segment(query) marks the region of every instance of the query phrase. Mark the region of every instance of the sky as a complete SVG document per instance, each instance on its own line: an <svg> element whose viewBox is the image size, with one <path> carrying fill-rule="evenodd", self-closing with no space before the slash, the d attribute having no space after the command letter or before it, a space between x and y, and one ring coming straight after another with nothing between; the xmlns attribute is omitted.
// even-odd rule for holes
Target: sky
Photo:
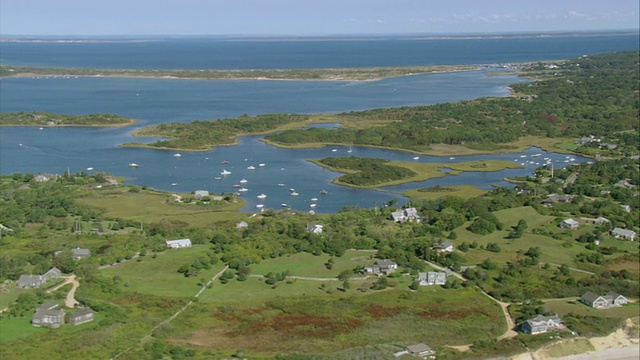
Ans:
<svg viewBox="0 0 640 360"><path fill-rule="evenodd" d="M229 35L268 36L273 35L294 36L412 34L453 34L588 31L639 29L640 0L0 0L0 35Z"/></svg>

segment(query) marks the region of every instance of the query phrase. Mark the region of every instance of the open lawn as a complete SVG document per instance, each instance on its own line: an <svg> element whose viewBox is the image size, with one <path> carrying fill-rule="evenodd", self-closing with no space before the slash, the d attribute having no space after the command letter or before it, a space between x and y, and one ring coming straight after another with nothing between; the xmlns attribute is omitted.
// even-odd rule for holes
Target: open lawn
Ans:
<svg viewBox="0 0 640 360"><path fill-rule="evenodd" d="M20 294L25 293L32 292L32 289L26 289L18 288L14 282L11 283L0 285L0 310L4 309L16 300Z"/></svg>
<svg viewBox="0 0 640 360"><path fill-rule="evenodd" d="M339 257L332 257L334 262L331 270L327 269L324 264L329 260L330 256L324 253L320 256L316 256L309 253L298 253L274 259L266 260L258 264L251 265L252 274L259 274L264 275L270 272L280 272L289 271L290 275L310 277L336 278L343 270L351 270L359 266L367 267L373 264L376 252L370 251L347 250L343 256Z"/></svg>
<svg viewBox="0 0 640 360"><path fill-rule="evenodd" d="M41 335L53 333L72 334L80 333L97 328L99 323L104 317L98 313L94 313L94 321L76 326L68 324L63 325L57 329L50 329L43 327L35 327L30 324L33 311L23 317L8 317L0 319L0 341L4 344L8 341L33 335L41 334Z"/></svg>
<svg viewBox="0 0 640 360"><path fill-rule="evenodd" d="M86 204L106 210L105 217L118 218L125 218L145 222L156 222L163 219L170 220L183 221L194 227L203 227L219 221L234 219L244 219L247 215L237 212L242 206L241 202L222 205L201 205L176 203L170 193L148 190L137 192L115 192L111 191L95 192L92 196L77 199Z"/></svg>
<svg viewBox="0 0 640 360"><path fill-rule="evenodd" d="M225 266L221 263L214 265L209 270L203 269L194 277L186 277L177 271L183 264L191 264L200 257L207 258L206 251L210 248L205 245L195 245L189 248L173 249L160 253L154 259L151 254L102 270L103 274L110 276L120 276L126 289L144 294L186 297L191 297L201 288L198 284L203 277L207 281Z"/></svg>

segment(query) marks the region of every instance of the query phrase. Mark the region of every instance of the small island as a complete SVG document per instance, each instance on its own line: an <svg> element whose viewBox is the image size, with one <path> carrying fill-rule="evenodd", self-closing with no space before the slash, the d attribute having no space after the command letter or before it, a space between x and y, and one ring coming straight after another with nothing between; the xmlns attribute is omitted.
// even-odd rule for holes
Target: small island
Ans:
<svg viewBox="0 0 640 360"><path fill-rule="evenodd" d="M42 127L59 126L85 126L108 127L116 127L127 126L135 123L136 121L129 118L111 114L70 115L64 114L56 114L44 112L19 112L15 113L0 113L0 126L38 126Z"/></svg>
<svg viewBox="0 0 640 360"><path fill-rule="evenodd" d="M345 157L331 157L318 160L309 160L309 161L333 171L346 173L332 181L336 184L357 188L374 188L386 186L398 185L403 183L423 181L448 175L456 175L466 171L498 171L511 168L523 168L509 161L497 160L490 160L479 162L467 162L451 164L435 163L415 163L400 161L392 161L377 158ZM441 170L446 168L452 170L447 172Z"/></svg>
<svg viewBox="0 0 640 360"><path fill-rule="evenodd" d="M0 77L121 77L183 79L214 80L289 80L312 81L369 81L387 78L431 73L478 70L480 66L468 65L441 65L406 67L340 68L318 69L218 69L103 69L35 67L1 65L0 70Z"/></svg>

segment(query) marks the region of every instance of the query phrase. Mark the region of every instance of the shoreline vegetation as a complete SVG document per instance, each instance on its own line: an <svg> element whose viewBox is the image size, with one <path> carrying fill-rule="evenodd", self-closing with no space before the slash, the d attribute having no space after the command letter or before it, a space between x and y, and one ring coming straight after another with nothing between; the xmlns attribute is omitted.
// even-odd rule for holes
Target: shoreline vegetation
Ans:
<svg viewBox="0 0 640 360"><path fill-rule="evenodd" d="M0 113L0 127L5 126L16 126L49 127L55 126L68 127L123 127L135 124L137 121L129 118L111 114L67 115L69 114L57 114L45 112L18 112L16 113Z"/></svg>
<svg viewBox="0 0 640 360"><path fill-rule="evenodd" d="M276 80L299 81L371 81L394 77L408 76L433 73L453 72L479 70L483 67L479 65L441 65L398 67L341 68L291 69L192 69L102 69L80 68L59 68L1 65L0 70L0 78L5 77L104 77L137 78L181 79L200 80Z"/></svg>

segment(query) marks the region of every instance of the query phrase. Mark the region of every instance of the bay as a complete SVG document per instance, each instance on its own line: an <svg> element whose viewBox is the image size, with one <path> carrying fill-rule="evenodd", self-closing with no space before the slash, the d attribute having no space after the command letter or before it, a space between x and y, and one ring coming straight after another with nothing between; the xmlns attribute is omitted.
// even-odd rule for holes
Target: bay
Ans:
<svg viewBox="0 0 640 360"><path fill-rule="evenodd" d="M45 111L71 114L112 113L138 119L137 125L123 128L0 127L0 173L61 173L68 169L73 172L91 168L124 177L126 183L179 192L206 190L218 193L235 191L234 185L245 179L246 212L256 211L258 203L270 208L280 208L282 203L298 210L310 210L311 198L317 198L316 212L335 212L346 206L368 207L383 204L395 199L401 204L407 200L399 194L403 190L438 185L468 184L488 189L494 185L513 186L501 180L506 176L529 175L539 164L532 160L524 161L520 156L538 155L551 158L559 167L568 165L565 155L549 153L533 148L518 154L459 156L454 159L422 156L417 161L442 163L496 159L515 160L524 164L524 168L490 173L469 173L375 190L358 190L332 185L331 180L340 175L305 161L330 156L360 156L412 161L414 156L405 152L353 147L350 154L345 147L288 150L275 148L262 143L259 136L241 138L236 146L222 147L199 153L182 153L178 158L173 152L144 149L121 148L120 144L135 140L129 132L142 126L167 122L185 122L269 113L331 113L377 108L433 104L509 94L508 85L526 80L510 75L488 76L492 70L420 75L362 82L278 81L220 81L116 78L0 78L0 112ZM218 41L224 44L210 44L211 39L172 39L139 43L0 43L3 64L124 68L197 68L201 67L262 68L343 67L495 63L557 59L611 51L637 48L637 36L614 36L568 37L513 39L485 39L479 42L457 39L435 43L403 39L331 41ZM299 196L291 196L289 189L295 189ZM224 169L232 173L226 176L219 175ZM130 162L140 164L138 168L129 167ZM574 163L588 160L577 156ZM260 193L268 196L262 200L256 198ZM329 191L327 195L320 195L321 190ZM215 47L224 45L226 52Z"/></svg>

